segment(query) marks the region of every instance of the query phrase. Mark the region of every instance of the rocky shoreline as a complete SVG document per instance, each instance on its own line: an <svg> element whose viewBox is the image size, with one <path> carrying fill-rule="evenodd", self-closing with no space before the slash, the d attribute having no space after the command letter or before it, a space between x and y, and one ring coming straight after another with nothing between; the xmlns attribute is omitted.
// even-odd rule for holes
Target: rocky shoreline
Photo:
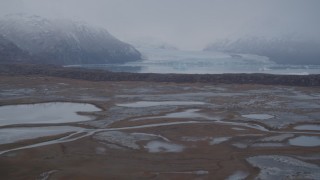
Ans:
<svg viewBox="0 0 320 180"><path fill-rule="evenodd" d="M45 65L21 64L0 64L0 75L34 75L67 78L84 80L95 81L134 81L157 82L191 83L202 83L225 84L254 84L273 85L304 86L308 87L315 86L320 86L320 74L310 75L283 75L261 74L166 74L144 73L135 73L113 72L101 70L94 70L79 68L65 68L61 66Z"/></svg>

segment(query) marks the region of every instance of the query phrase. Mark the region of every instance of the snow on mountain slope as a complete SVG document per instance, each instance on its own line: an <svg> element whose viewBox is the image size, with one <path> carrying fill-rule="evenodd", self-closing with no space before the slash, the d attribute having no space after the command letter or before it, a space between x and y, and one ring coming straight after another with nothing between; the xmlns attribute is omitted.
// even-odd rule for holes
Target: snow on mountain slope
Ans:
<svg viewBox="0 0 320 180"><path fill-rule="evenodd" d="M22 50L13 43L1 35L0 36L0 63L7 63L12 62L14 63L22 61L26 61L30 60L29 54Z"/></svg>
<svg viewBox="0 0 320 180"><path fill-rule="evenodd" d="M249 37L233 40L225 40L219 41L209 45L205 49L205 51L219 51L231 53L242 53L255 54L268 57L271 60L281 64L320 64L320 42L315 41L311 40L307 40L296 38L291 37L291 38L286 37L278 38L269 38Z"/></svg>
<svg viewBox="0 0 320 180"><path fill-rule="evenodd" d="M110 34L105 29L92 27L84 23L77 22L66 20L56 20L46 19L39 16L33 16L22 14L16 14L12 15L8 15L0 20L0 33L9 40L16 44L20 48L28 52L42 63L59 64L63 65L78 64L93 64L116 63L120 63L139 60L141 55L134 47L117 39Z"/></svg>

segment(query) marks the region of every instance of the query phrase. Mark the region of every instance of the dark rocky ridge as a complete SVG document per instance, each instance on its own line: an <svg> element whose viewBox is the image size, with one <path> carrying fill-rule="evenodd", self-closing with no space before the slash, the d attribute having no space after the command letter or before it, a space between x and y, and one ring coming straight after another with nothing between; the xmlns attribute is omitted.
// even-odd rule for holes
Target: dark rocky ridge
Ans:
<svg viewBox="0 0 320 180"><path fill-rule="evenodd" d="M137 73L118 73L100 70L93 70L77 68L65 68L58 66L39 65L21 64L2 64L0 67L0 75L26 75L49 76L94 81L135 81L158 82L190 83L211 83L216 84L220 83L225 84L253 84L276 85L301 86L320 86L320 74L314 75L282 75L260 74L207 74L203 75L195 74L159 74L145 73L141 74Z"/></svg>
<svg viewBox="0 0 320 180"><path fill-rule="evenodd" d="M9 15L0 20L0 32L5 38L13 43L22 50L27 52L33 56L33 63L64 65L79 64L93 64L120 63L134 61L141 59L141 54L132 46L117 39L104 29L93 27L83 23L65 20L55 20L47 19L37 16L31 16L23 14L17 14L15 15Z"/></svg>

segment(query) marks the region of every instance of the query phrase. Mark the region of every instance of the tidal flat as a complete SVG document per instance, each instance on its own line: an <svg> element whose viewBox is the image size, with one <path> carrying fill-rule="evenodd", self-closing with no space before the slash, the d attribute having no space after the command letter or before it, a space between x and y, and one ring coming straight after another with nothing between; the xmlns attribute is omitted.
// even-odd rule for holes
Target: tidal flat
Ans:
<svg viewBox="0 0 320 180"><path fill-rule="evenodd" d="M44 176L48 179L238 179L244 178L283 179L287 178L310 179L319 179L320 163L319 158L320 146L318 142L320 135L320 87L283 86L279 85L194 83L111 81L98 82L43 76L9 76L1 75L0 80L0 179L40 179ZM16 106L23 109L5 110ZM31 106L33 110L22 110ZM276 172L272 167L273 163L277 168Z"/></svg>

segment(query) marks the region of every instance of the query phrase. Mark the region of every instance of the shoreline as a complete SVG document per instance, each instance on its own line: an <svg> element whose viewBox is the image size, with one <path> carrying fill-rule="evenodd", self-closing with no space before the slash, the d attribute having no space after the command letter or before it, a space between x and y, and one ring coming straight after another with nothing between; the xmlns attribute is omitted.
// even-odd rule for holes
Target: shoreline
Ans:
<svg viewBox="0 0 320 180"><path fill-rule="evenodd" d="M66 68L61 66L49 65L21 64L0 64L0 75L15 76L23 75L24 76L34 76L32 75L66 78L93 81L132 81L155 82L190 83L202 83L225 84L250 84L273 85L300 86L310 87L315 86L320 86L320 74L304 75L285 75L263 74L258 73L252 74L168 74L146 73L112 72L104 70L97 70L81 68Z"/></svg>

